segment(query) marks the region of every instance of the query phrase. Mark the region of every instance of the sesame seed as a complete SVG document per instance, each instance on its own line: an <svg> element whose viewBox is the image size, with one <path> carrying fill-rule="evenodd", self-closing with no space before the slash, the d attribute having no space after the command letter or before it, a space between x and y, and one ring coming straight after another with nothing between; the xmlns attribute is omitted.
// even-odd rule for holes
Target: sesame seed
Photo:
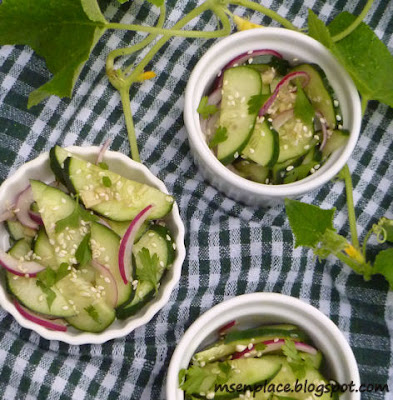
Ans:
<svg viewBox="0 0 393 400"><path fill-rule="evenodd" d="M83 170L79 169L76 171L76 174L80 174L82 171Z"/></svg>
<svg viewBox="0 0 393 400"><path fill-rule="evenodd" d="M249 150L251 154L255 153L255 150L252 148L249 149Z"/></svg>
<svg viewBox="0 0 393 400"><path fill-rule="evenodd" d="M63 310L67 310L70 308L66 305L62 307Z"/></svg>
<svg viewBox="0 0 393 400"><path fill-rule="evenodd" d="M234 158L238 158L239 157L239 153L237 151L234 155Z"/></svg>
<svg viewBox="0 0 393 400"><path fill-rule="evenodd" d="M250 50L246 53L249 55L253 54L253 50Z"/></svg>
<svg viewBox="0 0 393 400"><path fill-rule="evenodd" d="M290 171L294 169L294 167L295 166L291 165L287 167L286 170L287 171L289 172Z"/></svg>
<svg viewBox="0 0 393 400"><path fill-rule="evenodd" d="M305 145L304 148L306 150L308 150L310 147L310 145Z"/></svg>
<svg viewBox="0 0 393 400"><path fill-rule="evenodd" d="M253 58L249 58L248 63L251 64L252 64L253 60Z"/></svg>
<svg viewBox="0 0 393 400"><path fill-rule="evenodd" d="M339 130L342 130L343 129L343 125L339 124L338 127Z"/></svg>
<svg viewBox="0 0 393 400"><path fill-rule="evenodd" d="M268 184L270 182L269 178L266 178L265 183L266 184Z"/></svg>
<svg viewBox="0 0 393 400"><path fill-rule="evenodd" d="M313 168L310 169L311 174L315 173L315 169Z"/></svg>
<svg viewBox="0 0 393 400"><path fill-rule="evenodd" d="M320 164L318 164L314 166L314 169L317 170L320 168Z"/></svg>
<svg viewBox="0 0 393 400"><path fill-rule="evenodd" d="M218 75L217 73L217 77L220 77L222 75L222 71L219 71Z"/></svg>
<svg viewBox="0 0 393 400"><path fill-rule="evenodd" d="M173 242L172 246L175 251L176 249L176 244L174 243Z"/></svg>
<svg viewBox="0 0 393 400"><path fill-rule="evenodd" d="M338 107L339 105L339 101L337 100L335 100L333 101L334 107Z"/></svg>
<svg viewBox="0 0 393 400"><path fill-rule="evenodd" d="M339 115L336 115L336 119L337 121L341 121L342 119L343 118Z"/></svg>

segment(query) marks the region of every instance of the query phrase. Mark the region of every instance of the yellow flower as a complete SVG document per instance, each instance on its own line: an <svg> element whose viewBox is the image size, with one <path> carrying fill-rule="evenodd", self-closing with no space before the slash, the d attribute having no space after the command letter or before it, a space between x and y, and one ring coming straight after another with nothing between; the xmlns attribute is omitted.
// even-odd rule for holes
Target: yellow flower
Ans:
<svg viewBox="0 0 393 400"><path fill-rule="evenodd" d="M251 29L260 28L263 26L253 23L246 19L238 16L237 15L233 15L233 20L235 23L237 27L237 30L240 31L248 30Z"/></svg>
<svg viewBox="0 0 393 400"><path fill-rule="evenodd" d="M365 261L365 260L362 253L351 244L349 242L347 246L344 250L347 254L350 257L356 261L360 263L364 263Z"/></svg>
<svg viewBox="0 0 393 400"><path fill-rule="evenodd" d="M142 73L135 79L138 81L142 81L151 79L155 77L157 77L156 76L155 72L151 71L147 71Z"/></svg>

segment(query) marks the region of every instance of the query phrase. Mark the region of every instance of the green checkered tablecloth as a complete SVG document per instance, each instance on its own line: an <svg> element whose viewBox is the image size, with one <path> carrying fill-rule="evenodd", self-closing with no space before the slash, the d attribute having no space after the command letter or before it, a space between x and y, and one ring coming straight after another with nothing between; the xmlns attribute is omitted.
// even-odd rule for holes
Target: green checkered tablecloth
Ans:
<svg viewBox="0 0 393 400"><path fill-rule="evenodd" d="M145 165L164 182L177 199L185 226L187 255L179 284L172 294L169 303L147 324L125 337L100 345L73 346L45 340L35 333L21 327L10 315L0 308L0 397L4 399L165 399L165 372L175 347L189 325L199 316L214 305L239 294L261 291L282 293L294 296L314 305L334 321L350 342L359 365L362 383L389 383L393 392L393 295L384 279L374 278L368 283L333 258L319 262L304 248L294 249L294 241L283 206L265 210L238 205L204 181L191 156L182 114L185 86L191 70L213 41L173 38L156 56L150 66L158 74L157 78L134 87L131 93L141 157ZM51 77L43 62L30 48L6 46L0 47L0 179L4 180L25 162L34 158L54 145L99 145L108 137L112 139L111 149L128 154L129 148L119 96L107 80L104 69L106 56L112 49L129 45L135 34L109 31L99 41L77 82L72 100L51 97L41 105L27 110L27 95ZM359 232L362 236L383 215L393 218L393 109L372 101L367 109L359 142L349 162L352 173ZM277 11L299 27L306 26L307 9L311 8L326 22L343 9L358 14L367 1L321 0L263 0L263 4ZM341 234L349 235L343 183L335 182L304 196L302 200L328 208L337 207L335 224ZM159 11L137 0L120 6L116 1L102 0L100 5L107 20L153 24ZM393 53L393 1L376 0L366 20ZM168 0L168 26L195 6L195 0ZM207 13L190 25L200 29L213 29L217 20ZM393 393L362 394L362 399L393 399ZM249 13L253 22L276 26L268 18ZM241 16L245 11L239 7L235 12Z"/></svg>

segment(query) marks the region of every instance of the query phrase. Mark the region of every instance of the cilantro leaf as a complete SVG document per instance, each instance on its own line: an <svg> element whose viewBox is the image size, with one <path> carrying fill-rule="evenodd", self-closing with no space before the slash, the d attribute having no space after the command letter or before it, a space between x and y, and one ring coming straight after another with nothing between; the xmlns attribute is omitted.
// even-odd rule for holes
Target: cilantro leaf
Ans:
<svg viewBox="0 0 393 400"><path fill-rule="evenodd" d="M136 273L139 280L144 281L150 282L154 288L157 293L158 288L159 276L160 276L159 271L159 259L157 254L150 255L150 251L144 247L138 253L139 260L141 261L141 266L139 263L137 264Z"/></svg>
<svg viewBox="0 0 393 400"><path fill-rule="evenodd" d="M53 73L53 78L30 94L28 102L28 107L36 105L51 95L56 95L60 97L71 97L74 85L93 48L101 36L105 32L107 23L100 10L96 0L70 0L54 1L44 0L37 2L26 0L4 0L0 5L0 45L28 45L39 55L45 59L47 67Z"/></svg>
<svg viewBox="0 0 393 400"><path fill-rule="evenodd" d="M335 43L331 50L349 73L354 81L363 98L363 101L376 100L393 107L393 81L391 78L391 72L393 69L393 57L386 46L368 25L362 22L354 31L343 39ZM342 12L327 26L332 36L341 32L355 20L355 16L347 12Z"/></svg>
<svg viewBox="0 0 393 400"><path fill-rule="evenodd" d="M335 211L335 208L328 210L324 210L314 205L307 204L296 200L285 199L285 205L290 224L296 239L295 247L302 246L306 246L314 248L320 241L327 229L334 231L333 223L333 219Z"/></svg>
<svg viewBox="0 0 393 400"><path fill-rule="evenodd" d="M248 112L250 115L253 114L257 114L262 107L263 105L270 96L270 94L258 94L256 95L252 95L247 104L248 106Z"/></svg>
<svg viewBox="0 0 393 400"><path fill-rule="evenodd" d="M393 266L392 262L393 256L393 248L390 248L379 252L375 260L373 271L374 274L382 274L389 283L391 291L393 288Z"/></svg>
<svg viewBox="0 0 393 400"><path fill-rule="evenodd" d="M48 287L41 281L40 280L36 280L36 285L41 288L46 297L47 303L50 310L52 304L56 297L56 293Z"/></svg>
<svg viewBox="0 0 393 400"><path fill-rule="evenodd" d="M102 178L102 182L105 187L110 187L112 186L112 182L110 178L107 176L103 176Z"/></svg>
<svg viewBox="0 0 393 400"><path fill-rule="evenodd" d="M296 97L294 108L294 113L295 117L300 119L304 123L311 126L315 113L315 111L309 100L306 95L301 85L297 80L296 84L297 88L297 92Z"/></svg>
<svg viewBox="0 0 393 400"><path fill-rule="evenodd" d="M90 262L92 258L92 252L90 246L90 240L91 234L89 233L84 236L84 237L80 243L75 253L75 257L80 266L83 266Z"/></svg>
<svg viewBox="0 0 393 400"><path fill-rule="evenodd" d="M306 370L313 367L311 359L305 356L303 357L297 350L294 342L290 340L285 340L285 344L282 347L283 354L287 357L287 361L293 372L298 379L303 379L306 374Z"/></svg>
<svg viewBox="0 0 393 400"><path fill-rule="evenodd" d="M219 362L218 365L220 372L216 379L215 383L220 384L222 384L228 381L230 375L232 370L231 365L228 363L230 362Z"/></svg>
<svg viewBox="0 0 393 400"><path fill-rule="evenodd" d="M53 269L48 267L44 270L38 273L37 276L38 280L47 287L49 288L66 276L71 272L68 268L70 266L66 263L61 263L58 269L56 270Z"/></svg>
<svg viewBox="0 0 393 400"><path fill-rule="evenodd" d="M80 220L89 221L97 221L98 217L81 207L76 199L74 209L70 215L56 222L55 232L58 233L65 229L67 227L78 228L80 225Z"/></svg>
<svg viewBox="0 0 393 400"><path fill-rule="evenodd" d="M202 97L198 107L197 110L197 112L201 115L203 119L206 119L210 117L208 116L215 114L218 110L217 106L208 103L208 96L203 96L205 97Z"/></svg>
<svg viewBox="0 0 393 400"><path fill-rule="evenodd" d="M95 322L100 323L99 315L96 309L93 305L89 305L89 306L84 308L84 309L88 314Z"/></svg>
<svg viewBox="0 0 393 400"><path fill-rule="evenodd" d="M216 375L212 374L211 370L200 367L193 364L186 372L186 378L180 387L183 390L188 394L198 393L202 392L206 392L212 387L216 380Z"/></svg>
<svg viewBox="0 0 393 400"><path fill-rule="evenodd" d="M227 129L224 127L219 126L216 131L209 143L209 148L213 148L218 145L218 144L223 142L228 138Z"/></svg>
<svg viewBox="0 0 393 400"><path fill-rule="evenodd" d="M101 169L106 170L110 169L109 168L108 164L104 162L100 162L98 165Z"/></svg>

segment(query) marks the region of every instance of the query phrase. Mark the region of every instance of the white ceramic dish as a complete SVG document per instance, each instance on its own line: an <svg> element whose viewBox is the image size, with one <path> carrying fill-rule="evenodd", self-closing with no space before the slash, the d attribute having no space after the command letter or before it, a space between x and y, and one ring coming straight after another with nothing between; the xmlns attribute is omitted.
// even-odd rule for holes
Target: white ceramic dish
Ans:
<svg viewBox="0 0 393 400"><path fill-rule="evenodd" d="M213 185L233 199L254 206L270 206L282 202L285 197L298 197L323 185L333 178L347 162L356 144L360 132L362 115L360 99L354 83L346 71L323 45L304 34L281 28L259 28L236 33L222 40L208 50L196 65L189 79L185 93L184 119L189 138L190 146L196 162L205 178L210 181ZM318 64L324 71L339 100L342 112L344 128L350 130L350 137L346 146L332 154L326 163L314 174L300 181L283 185L268 185L256 183L238 176L220 163L208 147L200 127L199 116L196 110L202 97L207 94L212 83L223 67L236 56L248 51L259 49L273 49L282 54L284 58L290 61L297 59L297 63L305 62Z"/></svg>
<svg viewBox="0 0 393 400"><path fill-rule="evenodd" d="M36 332L46 339L62 341L73 345L103 343L111 339L122 337L128 334L135 329L149 322L158 311L168 302L171 292L180 279L182 265L185 257L184 236L184 226L180 217L178 208L175 202L171 213L164 219L173 235L177 248L176 258L171 269L167 271L159 290L157 297L142 309L134 316L122 321L117 320L103 332L96 334L79 331L69 326L67 332L52 331L27 320L17 311L5 289L5 281L0 282L0 305L16 319L20 325ZM54 181L54 176L50 168L48 153L44 153L37 158L25 164L3 183L0 188L0 204L4 206L7 201L12 202L16 194L25 188L31 178L49 182ZM112 171L116 172L127 178L151 185L164 192L168 193L164 183L157 178L143 165L133 161L122 153L111 151L106 151L104 160ZM96 160L99 149L98 147L69 147L68 150L88 161L92 162ZM9 236L3 224L0 224L0 245L3 250L7 250L9 246Z"/></svg>
<svg viewBox="0 0 393 400"><path fill-rule="evenodd" d="M308 334L317 348L322 351L327 363L329 378L334 379L342 384L354 382L355 388L360 386L360 378L356 361L352 351L344 336L335 324L327 317L315 308L296 298L276 293L253 293L236 297L217 305L198 318L187 330L176 348L171 360L168 371L166 389L167 399L176 400L184 400L184 392L178 388L178 375L180 369L187 368L194 353L214 342L218 339L217 330L231 321L236 320L239 328L247 328L263 324L276 323L288 323L297 325ZM340 396L340 400L360 400L360 393L346 393Z"/></svg>

